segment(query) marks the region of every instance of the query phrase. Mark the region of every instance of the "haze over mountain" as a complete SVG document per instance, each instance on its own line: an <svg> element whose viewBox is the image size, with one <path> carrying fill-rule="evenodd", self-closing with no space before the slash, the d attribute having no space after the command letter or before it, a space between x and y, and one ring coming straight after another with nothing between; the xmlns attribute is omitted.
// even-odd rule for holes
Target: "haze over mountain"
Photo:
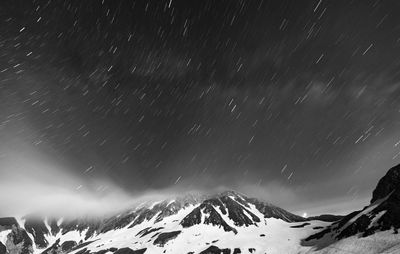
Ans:
<svg viewBox="0 0 400 254"><path fill-rule="evenodd" d="M344 217L340 216L328 215L306 218L296 215L274 205L234 191L227 191L213 195L186 194L170 199L144 202L128 208L121 209L113 214L94 215L82 214L75 217L58 217L36 213L32 213L22 217L12 217L0 218L0 254L29 254L33 253L52 254L93 254L106 253L110 254L177 253L207 254L226 253L335 253L339 252L366 253L398 253L400 249L400 238L398 232L400 225L400 165L389 170L381 179L374 190L370 204L361 210L353 212Z"/></svg>
<svg viewBox="0 0 400 254"><path fill-rule="evenodd" d="M400 4L397 0L104 0L0 0L0 218L6 218L0 233L0 254L40 253L103 254L164 253L213 252L258 252L294 253L311 251L330 252L344 248L354 252L364 251L397 252L397 213L397 168L383 178L387 170L400 163Z"/></svg>

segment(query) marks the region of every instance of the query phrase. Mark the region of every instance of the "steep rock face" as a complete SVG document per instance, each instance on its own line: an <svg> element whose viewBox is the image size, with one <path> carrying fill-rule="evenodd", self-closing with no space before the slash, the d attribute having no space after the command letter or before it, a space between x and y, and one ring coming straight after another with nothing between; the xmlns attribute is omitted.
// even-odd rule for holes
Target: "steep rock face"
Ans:
<svg viewBox="0 0 400 254"><path fill-rule="evenodd" d="M151 243L153 248L161 248L174 242L176 237L192 230L185 229L197 225L221 227L224 231L240 235L241 228L253 226L257 228L267 226L266 218L274 218L281 219L287 222L304 221L304 218L297 216L271 204L254 199L233 191L227 191L216 195L204 196L189 195L153 203L147 202L133 209L126 210L108 217L49 218L45 218L33 215L25 216L24 228L20 228L21 232L32 238L28 245L24 242L18 246L6 246L6 250L16 250L11 254L27 254L31 251L33 243L39 253L48 254L61 254L75 251L79 254L92 254L92 250L97 249L93 254L104 254L114 247L111 241L101 242L103 234L112 235L114 230L118 232L134 232L131 236L135 247L144 247ZM0 230L9 228L18 223L14 218L2 218L0 222ZM141 249L136 250L122 247L120 251L132 252L145 251ZM175 216L174 218L163 220L171 216ZM234 251L228 248L222 251ZM210 241L204 247L209 247ZM204 232L198 232L197 236ZM169 223L174 224L172 228ZM217 251L212 249L208 251Z"/></svg>
<svg viewBox="0 0 400 254"><path fill-rule="evenodd" d="M26 231L33 235L35 244L39 248L44 248L48 246L48 243L45 236L50 234L44 222L44 218L38 217L33 215L29 216L26 216L24 226Z"/></svg>
<svg viewBox="0 0 400 254"><path fill-rule="evenodd" d="M373 192L371 203L375 202L376 200L384 198L390 194L391 193L392 193L391 197L396 197L398 198L400 194L400 165L397 165L389 170L384 177L381 178Z"/></svg>
<svg viewBox="0 0 400 254"><path fill-rule="evenodd" d="M86 240L93 236L95 234L99 232L103 224L103 220L100 218L90 218L86 217L84 218L80 218L71 220L67 220L67 219L63 220L59 227L62 234L65 234L71 231L77 231L81 233L85 230L87 229L84 240Z"/></svg>
<svg viewBox="0 0 400 254"><path fill-rule="evenodd" d="M33 253L33 243L26 231L18 226L14 225L12 225L12 230L7 236L7 240L5 245L8 253L11 254L29 254Z"/></svg>
<svg viewBox="0 0 400 254"><path fill-rule="evenodd" d="M259 201L253 198L249 198L242 194L232 191L227 191L205 200L182 220L181 224L184 228L203 223L221 227L227 232L231 231L235 233L238 231L234 228L253 225L257 225L264 218L274 218L281 219L288 222L293 222L304 221L305 218L295 215L268 203ZM261 218L255 214L257 212L263 215Z"/></svg>
<svg viewBox="0 0 400 254"><path fill-rule="evenodd" d="M298 222L305 221L306 219L300 216L291 213L279 207L273 205L269 203L260 201L256 199L252 198L248 199L248 201L254 205L264 216L264 218L272 218L281 219L287 222Z"/></svg>
<svg viewBox="0 0 400 254"><path fill-rule="evenodd" d="M393 230L393 233L397 234L400 227L400 165L399 165L390 169L385 176L381 178L373 192L371 203L362 210L353 212L347 215L340 220L333 223L318 233L314 234L303 240L302 245L314 244L319 245L321 247L341 239L356 235L360 237L365 237L373 234L378 231Z"/></svg>
<svg viewBox="0 0 400 254"><path fill-rule="evenodd" d="M71 241L66 241L61 244L61 249L64 253L69 251L73 249L73 248L77 246L77 242L70 240Z"/></svg>
<svg viewBox="0 0 400 254"><path fill-rule="evenodd" d="M49 247L40 254L59 254L66 253L72 250L73 248L77 246L77 243L74 241L67 241L63 242L60 246L60 240L58 239L57 238L56 242Z"/></svg>
<svg viewBox="0 0 400 254"><path fill-rule="evenodd" d="M180 224L185 228L186 228L203 223L207 225L211 225L221 227L227 232L232 231L236 233L238 231L237 230L228 225L225 221L212 205L209 202L205 201L200 206L196 208L185 217L183 219Z"/></svg>
<svg viewBox="0 0 400 254"><path fill-rule="evenodd" d="M4 245L0 242L0 254L6 254L7 252L6 246Z"/></svg>
<svg viewBox="0 0 400 254"><path fill-rule="evenodd" d="M33 253L33 243L31 239L25 229L21 228L16 219L12 217L7 217L3 218L0 218L0 231L7 230L11 230L11 232L7 234L7 238L4 244L1 242L0 249L0 253L2 252L10 254L29 254Z"/></svg>
<svg viewBox="0 0 400 254"><path fill-rule="evenodd" d="M383 213L378 222L378 225L374 226L375 229L385 230L389 230L390 228L394 228L396 233L400 227L400 165L397 165L389 170L385 176L380 179L377 186L373 192L373 196L371 202L372 203L376 202L381 199L385 199L373 212L377 214Z"/></svg>
<svg viewBox="0 0 400 254"><path fill-rule="evenodd" d="M0 231L9 229L13 229L12 228L13 225L17 226L18 224L17 220L13 217L3 217L5 218L0 218Z"/></svg>
<svg viewBox="0 0 400 254"><path fill-rule="evenodd" d="M229 195L224 195L219 198L223 205L222 213L225 215L227 213L230 220L234 222L235 226L245 226L254 225L262 220L249 210L249 205L243 197L238 195L233 196L228 194Z"/></svg>
<svg viewBox="0 0 400 254"><path fill-rule="evenodd" d="M53 244L48 248L41 253L42 254L60 254L62 252L60 244L59 245L60 240L58 238L54 244Z"/></svg>

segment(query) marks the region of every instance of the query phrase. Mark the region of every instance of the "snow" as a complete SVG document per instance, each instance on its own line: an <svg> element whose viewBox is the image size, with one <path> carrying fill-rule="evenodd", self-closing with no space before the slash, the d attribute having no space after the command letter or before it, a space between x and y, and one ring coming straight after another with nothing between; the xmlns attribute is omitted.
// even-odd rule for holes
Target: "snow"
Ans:
<svg viewBox="0 0 400 254"><path fill-rule="evenodd" d="M389 231L378 232L374 234L367 237L362 237L354 236L347 238L343 239L328 246L321 250L316 250L310 253L321 254L328 254L351 253L374 254L386 253L384 254L393 254L400 253L400 236L397 234L393 234L393 230L387 230ZM309 252L299 252L304 254Z"/></svg>
<svg viewBox="0 0 400 254"><path fill-rule="evenodd" d="M203 224L207 214L201 209L201 223L184 229L179 222L201 204L191 205L179 210L176 214L166 217L157 222L156 220L160 212L156 214L152 218L130 228L131 223L123 228L112 230L102 234L94 235L85 241L94 241L84 247L93 252L112 248L122 248L127 247L134 250L147 248L145 254L159 254L164 253L169 254L193 252L197 254L212 245L216 246L222 249L228 248L232 251L236 248L241 249L241 253L249 253L250 248L255 249L255 253L267 253L272 254L289 253L311 253L326 254L347 252L352 253L400 253L400 237L390 231L380 232L364 238L354 236L336 242L332 240L333 233L328 234L317 241L327 241L324 249L318 250L315 246L301 246L301 240L322 230L313 228L328 227L332 223L320 221L308 221L309 225L301 227L291 227L300 223L289 223L280 219L267 218L251 203L248 208L239 202L237 203L259 218L261 222L245 227L237 227L227 214L224 215L218 207L213 207L226 223L237 230L237 234L231 231L226 233L222 227ZM59 232L56 236L47 235L46 238L51 246L58 238L61 242L72 240L78 243L84 240L87 229L80 233L76 231L71 231L63 235ZM174 231L182 231L176 238L170 240L163 246L153 245L158 234ZM372 211L388 197L377 201L355 216L339 230L343 230L363 214L368 214ZM138 233L147 228L161 228L144 236ZM370 227L386 212L382 211L373 218ZM4 241L8 232L4 231L0 233L0 241ZM34 249L35 254L41 253L44 249ZM45 222L46 227L50 230L49 223ZM245 212L246 216L252 219L249 213ZM231 196L232 200L236 201L237 197ZM80 248L70 253L75 254ZM149 205L153 207L159 202Z"/></svg>
<svg viewBox="0 0 400 254"><path fill-rule="evenodd" d="M0 231L0 242L4 244L4 246L7 240L7 236L11 231L11 229L7 230Z"/></svg>
<svg viewBox="0 0 400 254"><path fill-rule="evenodd" d="M142 223L132 228L125 227L121 229L113 230L97 236L92 237L89 241L98 240L86 246L89 250L93 252L113 247L117 248L128 247L134 250L143 248L147 248L146 253L152 254L171 253L186 253L190 252L199 253L209 246L214 245L222 249L227 248L233 249L240 248L246 254L249 248L255 248L255 253L288 253L297 253L302 250L309 250L311 247L304 247L300 245L300 240L317 231L312 228L318 226L327 226L329 223L318 221L311 221L310 224L302 228L290 228L294 224L273 218L264 220L263 215L254 207L247 208L262 220L259 224L246 227L235 227L239 233L229 232L225 232L222 227L200 224L185 229L178 223L198 205L193 205L180 210L177 214L165 218L159 222L155 222L156 215L150 220ZM169 241L162 247L152 244L156 238L155 234L170 231L183 231L176 238ZM139 232L148 227L155 228L164 227L160 231L154 232L143 237L137 236ZM235 224L227 216L222 214L220 210L216 208L217 211L229 225L233 226ZM205 215L202 210L202 222ZM76 234L75 239L80 238Z"/></svg>
<svg viewBox="0 0 400 254"><path fill-rule="evenodd" d="M363 215L369 214L372 211L388 198L391 194L391 193L385 197L381 199L377 200L365 209L359 213L347 222L341 229L342 231L352 224L359 218Z"/></svg>
<svg viewBox="0 0 400 254"><path fill-rule="evenodd" d="M386 210L384 210L382 211L375 215L375 216L372 220L369 227L377 226L377 223L380 218L388 211Z"/></svg>

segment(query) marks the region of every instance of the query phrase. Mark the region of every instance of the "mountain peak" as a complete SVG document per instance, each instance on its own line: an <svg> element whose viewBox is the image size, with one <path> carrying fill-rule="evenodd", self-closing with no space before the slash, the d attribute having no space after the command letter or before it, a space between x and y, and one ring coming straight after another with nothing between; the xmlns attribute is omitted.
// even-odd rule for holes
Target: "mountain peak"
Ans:
<svg viewBox="0 0 400 254"><path fill-rule="evenodd" d="M233 190L228 190L221 192L214 196L219 197L231 197L243 199L248 197L247 196L243 194Z"/></svg>
<svg viewBox="0 0 400 254"><path fill-rule="evenodd" d="M396 192L399 197L400 195L400 164L394 167L393 167L387 172L385 176L381 178L373 192L373 197L372 195L371 203L373 203L378 200L387 197L390 193L395 192Z"/></svg>
<svg viewBox="0 0 400 254"><path fill-rule="evenodd" d="M362 237L366 237L380 231L384 231L393 229L393 233L397 234L400 227L400 219L399 215L400 211L400 165L397 165L389 170L380 180L373 192L373 196L370 204L359 211L352 212L341 219L328 226L320 232L310 236L303 241L303 244L307 244L314 241L321 248L341 239L359 234Z"/></svg>

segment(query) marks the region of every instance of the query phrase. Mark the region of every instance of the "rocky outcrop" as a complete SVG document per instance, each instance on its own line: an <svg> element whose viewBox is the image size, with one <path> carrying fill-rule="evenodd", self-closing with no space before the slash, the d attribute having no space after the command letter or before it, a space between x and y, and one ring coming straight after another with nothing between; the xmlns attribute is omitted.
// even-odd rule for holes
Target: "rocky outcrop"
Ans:
<svg viewBox="0 0 400 254"><path fill-rule="evenodd" d="M338 240L352 236L357 235L360 237L365 237L373 234L378 231L393 230L393 234L397 234L400 227L400 164L390 169L385 176L381 178L373 192L371 203L362 210L353 212L349 214L325 228L321 231L308 237L302 241L302 245L317 245L320 249Z"/></svg>
<svg viewBox="0 0 400 254"><path fill-rule="evenodd" d="M121 248L114 252L114 254L142 254L146 252L146 248L137 250L133 250L129 248Z"/></svg>
<svg viewBox="0 0 400 254"><path fill-rule="evenodd" d="M39 217L34 215L29 215L31 216L25 216L25 221L24 226L25 230L31 234L34 238L34 241L37 248L45 248L49 245L46 239L46 235L50 235L50 233L47 228L44 222L44 218Z"/></svg>
<svg viewBox="0 0 400 254"><path fill-rule="evenodd" d="M77 242L73 241L66 241L61 244L61 249L63 252L67 252L71 250L75 247L77 246Z"/></svg>
<svg viewBox="0 0 400 254"><path fill-rule="evenodd" d="M173 232L168 232L162 233L158 235L154 242L154 245L158 245L158 246L162 247L169 241L177 237L181 232L182 231L171 231Z"/></svg>
<svg viewBox="0 0 400 254"><path fill-rule="evenodd" d="M391 197L395 196L399 197L398 196L400 193L400 164L399 164L388 171L385 176L380 179L375 189L374 189L372 197L371 202L372 203L387 196L392 193Z"/></svg>
<svg viewBox="0 0 400 254"><path fill-rule="evenodd" d="M17 221L14 217L2 217L4 218L0 218L0 231L6 230L8 229L12 229L12 225L19 226L19 225Z"/></svg>
<svg viewBox="0 0 400 254"><path fill-rule="evenodd" d="M255 225L261 222L260 218L252 212L252 208L256 208L261 214L262 212L264 218L274 218L281 219L288 222L292 222L305 221L305 218L295 215L285 210L265 202L262 202L253 198L249 198L242 194L232 191L227 191L205 200L182 220L181 224L184 228L203 223L205 224L209 224L223 228L224 231L237 233L236 227ZM229 221L223 218L226 216Z"/></svg>
<svg viewBox="0 0 400 254"><path fill-rule="evenodd" d="M6 254L7 252L6 246L4 245L0 242L0 254Z"/></svg>
<svg viewBox="0 0 400 254"><path fill-rule="evenodd" d="M231 254L231 250L229 249L221 249L216 246L210 246L210 247L203 251L198 254Z"/></svg>
<svg viewBox="0 0 400 254"><path fill-rule="evenodd" d="M233 231L236 235L237 231L235 228L234 228L228 225L225 221L221 216L210 203L206 202L204 203L203 203L198 207L193 210L185 217L183 219L180 223L184 228L193 227L191 226L197 225L202 223L215 226L222 227L224 231L228 232ZM204 221L202 221L203 217L204 214Z"/></svg>
<svg viewBox="0 0 400 254"><path fill-rule="evenodd" d="M7 236L6 244L5 245L8 253L11 254L29 254L33 253L33 243L26 231L18 226L14 225L12 225L12 229L10 233Z"/></svg>

